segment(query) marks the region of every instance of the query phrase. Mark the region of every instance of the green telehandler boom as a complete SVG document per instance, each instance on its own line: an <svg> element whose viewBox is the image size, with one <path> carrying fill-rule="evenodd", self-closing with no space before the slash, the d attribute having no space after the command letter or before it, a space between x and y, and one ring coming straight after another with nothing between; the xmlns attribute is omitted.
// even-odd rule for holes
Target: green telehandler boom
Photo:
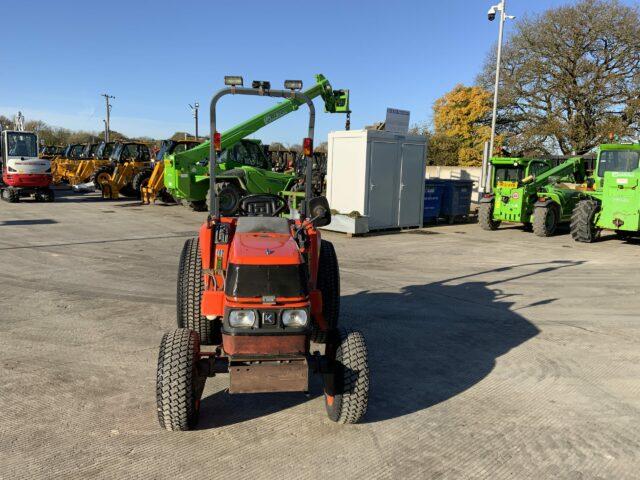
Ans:
<svg viewBox="0 0 640 480"><path fill-rule="evenodd" d="M264 193L276 194L290 188L295 182L295 176L272 171L262 148L257 148L256 144L243 139L264 127L297 110L304 103L292 96L261 113L235 126L221 134L220 147L223 152L216 168L216 187L221 208L225 215L233 215L236 211L240 200L245 194ZM197 210L206 208L206 199L209 186L209 176L208 167L210 142L207 141L196 148L166 157L164 161L164 185L172 197L187 203ZM347 130L350 116L348 90L333 90L328 80L322 74L315 75L316 84L302 93L311 100L319 96L324 100L326 113L347 113ZM264 82L253 82L259 84L264 89Z"/></svg>
<svg viewBox="0 0 640 480"><path fill-rule="evenodd" d="M574 208L579 199L581 186L586 176L583 159L575 156L554 167L551 160L523 158L491 158L492 172L491 193L485 194L480 200L478 217L480 226L485 230L496 230L502 222L520 223L532 228L535 234L542 237L547 237L554 234L559 223L569 223Z"/></svg>

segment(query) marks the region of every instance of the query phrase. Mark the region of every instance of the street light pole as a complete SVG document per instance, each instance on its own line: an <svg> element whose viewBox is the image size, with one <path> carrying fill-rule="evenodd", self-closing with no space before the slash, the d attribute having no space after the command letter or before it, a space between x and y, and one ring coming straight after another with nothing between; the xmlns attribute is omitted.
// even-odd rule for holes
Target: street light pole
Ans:
<svg viewBox="0 0 640 480"><path fill-rule="evenodd" d="M111 108L110 99L115 99L115 97L105 93L106 94L101 94L101 96L105 97L106 105L106 109L105 132L105 142L109 142L110 132L110 114Z"/></svg>
<svg viewBox="0 0 640 480"><path fill-rule="evenodd" d="M488 149L485 149L485 154L483 160L483 166L482 171L484 176L481 180L480 188L484 193L485 185L490 174L490 169L489 160L494 153L497 117L501 61L504 29L504 24L507 19L514 19L515 17L506 14L506 0L501 0L500 4L492 6L489 12L489 21L493 21L496 15L496 11L500 13L499 24L499 32L496 63L496 68L492 114L491 133Z"/></svg>
<svg viewBox="0 0 640 480"><path fill-rule="evenodd" d="M500 10L499 33L497 52L496 70L494 91L491 132L489 154L493 155L495 140L495 134L497 118L498 97L499 91L500 72L502 49L505 15L506 0L502 0L498 8Z"/></svg>
<svg viewBox="0 0 640 480"><path fill-rule="evenodd" d="M197 141L199 138L199 122L198 115L199 107L199 103L196 101L193 106L190 103L189 106L194 112L195 126L195 135Z"/></svg>

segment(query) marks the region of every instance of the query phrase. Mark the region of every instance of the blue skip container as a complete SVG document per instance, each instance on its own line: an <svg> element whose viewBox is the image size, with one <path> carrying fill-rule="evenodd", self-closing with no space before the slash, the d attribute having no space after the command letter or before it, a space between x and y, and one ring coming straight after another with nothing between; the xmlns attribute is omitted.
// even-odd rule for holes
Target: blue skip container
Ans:
<svg viewBox="0 0 640 480"><path fill-rule="evenodd" d="M454 223L455 220L461 217L465 218L469 216L474 180L441 179L443 187L442 203L441 205L440 216L445 217L450 223Z"/></svg>
<svg viewBox="0 0 640 480"><path fill-rule="evenodd" d="M444 188L441 179L426 179L425 182L424 205L423 212L423 221L427 223L432 222L436 222L440 215Z"/></svg>

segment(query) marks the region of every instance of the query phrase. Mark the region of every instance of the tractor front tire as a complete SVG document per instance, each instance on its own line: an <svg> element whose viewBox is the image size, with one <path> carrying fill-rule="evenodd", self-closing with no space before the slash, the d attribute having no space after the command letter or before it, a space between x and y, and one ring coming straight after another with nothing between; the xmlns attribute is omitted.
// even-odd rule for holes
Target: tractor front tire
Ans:
<svg viewBox="0 0 640 480"><path fill-rule="evenodd" d="M341 328L336 334L335 357L333 364L333 372L325 377L325 389L324 393L326 410L330 420L342 424L353 424L358 422L365 414L367 410L370 384L370 377L367 348L364 337L360 332Z"/></svg>
<svg viewBox="0 0 640 480"><path fill-rule="evenodd" d="M221 182L215 184L216 194L218 198L221 214L224 216L232 216L236 215L239 208L240 201L244 195L242 189L235 184L230 182Z"/></svg>
<svg viewBox="0 0 640 480"><path fill-rule="evenodd" d="M599 231L595 224L595 216L600 209L600 204L596 201L592 199L586 199L578 202L572 213L570 228L572 237L576 242L590 243L594 242L598 235Z"/></svg>
<svg viewBox="0 0 640 480"><path fill-rule="evenodd" d="M193 429L198 423L200 398L202 391L200 378L197 369L199 346L197 333L190 330L181 328L165 334L162 339L159 352L157 370L156 396L158 419L162 428L171 431L184 431Z"/></svg>
<svg viewBox="0 0 640 480"><path fill-rule="evenodd" d="M107 166L102 166L95 171L90 177L90 182L93 183L96 190L102 190L101 184L105 182L110 181L113 171L113 167Z"/></svg>
<svg viewBox="0 0 640 480"><path fill-rule="evenodd" d="M325 240L321 240L319 259L319 267L317 285L322 295L322 309L323 317L328 327L327 331L319 330L318 326L314 324L311 336L311 340L316 343L326 343L328 338L329 333L337 327L340 308L340 280L338 260L333 244Z"/></svg>
<svg viewBox="0 0 640 480"><path fill-rule="evenodd" d="M483 202L485 203L480 203L478 211L478 221L480 226L483 230L490 231L494 231L498 229L501 225L501 221L493 219L493 213L494 209L493 202Z"/></svg>
<svg viewBox="0 0 640 480"><path fill-rule="evenodd" d="M558 210L555 206L545 207L539 206L534 209L533 231L536 236L543 237L549 237L555 234L559 221L559 215Z"/></svg>
<svg viewBox="0 0 640 480"><path fill-rule="evenodd" d="M199 245L199 239L194 238L186 240L180 257L177 287L177 324L179 328L187 328L199 333L200 343L206 345L212 344L211 323L201 313L201 299L204 289L201 255Z"/></svg>

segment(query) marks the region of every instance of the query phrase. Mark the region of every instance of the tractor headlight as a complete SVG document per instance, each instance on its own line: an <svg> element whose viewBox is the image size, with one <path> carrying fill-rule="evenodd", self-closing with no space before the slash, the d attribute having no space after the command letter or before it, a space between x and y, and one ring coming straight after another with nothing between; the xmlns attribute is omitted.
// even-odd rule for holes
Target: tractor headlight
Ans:
<svg viewBox="0 0 640 480"><path fill-rule="evenodd" d="M249 328L254 326L256 321L256 316L254 310L234 310L229 313L229 323L231 327L238 327Z"/></svg>
<svg viewBox="0 0 640 480"><path fill-rule="evenodd" d="M285 327L303 327L307 325L308 318L306 310L297 309L295 310L285 310L282 315L282 322Z"/></svg>

